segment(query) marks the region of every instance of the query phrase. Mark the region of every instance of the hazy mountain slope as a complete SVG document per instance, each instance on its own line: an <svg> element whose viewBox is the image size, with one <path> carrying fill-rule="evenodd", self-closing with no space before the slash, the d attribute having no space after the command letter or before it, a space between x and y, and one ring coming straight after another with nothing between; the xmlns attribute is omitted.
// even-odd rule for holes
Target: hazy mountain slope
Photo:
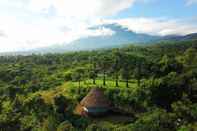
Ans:
<svg viewBox="0 0 197 131"><path fill-rule="evenodd" d="M109 25L105 25L102 27L109 29L110 29L115 32L115 34L111 36L103 36L91 37L80 39L71 43L72 46L74 47L78 47L81 49L86 49L103 48L108 47L121 46L125 44L132 43L145 43L157 40L160 38L157 36L153 36L145 34L140 34L130 31L125 28L123 28L120 26L115 24L111 24ZM98 26L97 28L99 28Z"/></svg>
<svg viewBox="0 0 197 131"><path fill-rule="evenodd" d="M107 25L102 25L102 28L104 28L112 30L114 32L116 32L112 35L106 36L95 36L83 38L77 40L72 42L72 43L61 45L57 45L46 48L44 48L36 50L36 51L49 52L58 52L69 51L86 50L90 50L104 48L120 47L125 45L129 43L139 43L137 44L144 43L152 42L158 40L159 40L162 38L158 36L152 36L147 34L143 34L132 32L125 28L123 28L119 25L115 24L109 24ZM89 29L95 30L101 28L101 26L96 26Z"/></svg>
<svg viewBox="0 0 197 131"><path fill-rule="evenodd" d="M165 40L174 41L172 40L177 41L181 41L192 40L196 40L197 38L197 33L191 33L193 34L189 34L184 36L173 35L165 36L160 40Z"/></svg>
<svg viewBox="0 0 197 131"><path fill-rule="evenodd" d="M70 51L87 50L91 50L105 48L121 47L126 45L127 44L148 44L153 42L164 41L179 41L188 40L197 39L197 33L186 35L187 36L171 35L162 37L160 36L156 36L140 33L136 33L132 31L130 31L126 28L124 28L121 26L117 24L104 24L106 25L92 27L88 29L95 30L100 28L104 28L112 30L114 32L116 32L112 35L106 36L95 36L83 38L79 39L68 44L58 45L53 46L36 50L34 51L43 52L61 52Z"/></svg>
<svg viewBox="0 0 197 131"><path fill-rule="evenodd" d="M93 36L79 39L74 41L70 43L65 43L61 45L57 44L48 47L35 49L29 51L19 52L0 53L1 55L14 54L22 54L41 53L61 53L67 51L73 51L88 50L92 50L106 48L122 47L129 44L148 44L161 41L184 41L197 39L197 33L195 33L183 36L175 35L171 35L160 37L162 36L154 36L146 34L140 33L136 33L132 31L130 31L126 28L124 28L121 26L117 24L106 24L101 26L97 26L89 28L91 30L95 30L103 28L109 29L113 31L114 33L113 35L99 36Z"/></svg>

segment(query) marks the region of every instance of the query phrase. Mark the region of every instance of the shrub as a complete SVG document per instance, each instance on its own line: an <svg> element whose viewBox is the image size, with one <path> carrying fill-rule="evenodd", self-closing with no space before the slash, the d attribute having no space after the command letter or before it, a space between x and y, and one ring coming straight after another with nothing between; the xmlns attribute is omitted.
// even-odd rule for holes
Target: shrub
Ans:
<svg viewBox="0 0 197 131"><path fill-rule="evenodd" d="M130 129L131 127L131 130L136 131L176 131L176 127L174 122L175 120L175 116L172 114L168 113L164 110L158 109L156 109L152 111L144 114L134 123L129 126Z"/></svg>
<svg viewBox="0 0 197 131"><path fill-rule="evenodd" d="M75 130L71 123L67 121L62 122L57 128L57 131L74 131Z"/></svg>

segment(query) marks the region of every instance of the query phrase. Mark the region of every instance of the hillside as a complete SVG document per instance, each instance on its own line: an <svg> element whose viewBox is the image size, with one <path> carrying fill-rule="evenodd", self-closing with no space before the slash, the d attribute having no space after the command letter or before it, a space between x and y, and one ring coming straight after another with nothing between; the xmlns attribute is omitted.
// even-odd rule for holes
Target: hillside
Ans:
<svg viewBox="0 0 197 131"><path fill-rule="evenodd" d="M148 45L130 45L122 48L118 48L90 51L71 52L56 54L31 55L23 56L0 56L0 63L0 128L7 131L14 130L24 131L29 130L56 130L60 131L69 130L74 130L78 131L85 130L90 131L95 130L118 130L145 131L149 130L170 131L195 130L197 126L197 108L197 92L196 88L197 82L197 40L191 40L193 41L169 42L152 43ZM104 115L95 117L79 115L74 112L80 102L88 93L91 89L96 87L102 88L105 96L111 103L111 110Z"/></svg>
<svg viewBox="0 0 197 131"><path fill-rule="evenodd" d="M26 55L34 53L61 53L73 51L84 51L100 49L107 49L126 46L130 44L137 45L148 45L152 43L152 42L157 43L161 41L175 41L173 42L180 41L184 41L195 40L197 39L197 35L196 33L183 36L174 35L164 36L156 36L140 33L136 33L125 28L117 24L104 24L106 25L97 26L89 28L91 30L103 29L102 28L108 29L114 32L115 33L111 35L101 36L92 36L78 39L70 43L56 44L55 45L43 48L40 48L22 52L16 52L0 53L4 55L15 54Z"/></svg>

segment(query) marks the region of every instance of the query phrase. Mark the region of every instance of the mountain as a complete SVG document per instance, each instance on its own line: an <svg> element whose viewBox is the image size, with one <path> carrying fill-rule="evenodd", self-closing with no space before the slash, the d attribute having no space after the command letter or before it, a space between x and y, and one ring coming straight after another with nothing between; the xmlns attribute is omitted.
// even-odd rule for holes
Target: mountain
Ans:
<svg viewBox="0 0 197 131"><path fill-rule="evenodd" d="M83 38L81 38L72 42L68 44L59 45L55 45L50 47L34 50L33 52L41 52L43 53L48 52L52 53L57 52L73 51L92 50L105 48L109 48L120 47L130 44L148 44L153 42L166 41L179 41L188 40L197 39L197 33L195 33L183 36L176 35L160 36L155 36L142 33L138 33L131 31L126 28L124 28L120 25L116 24L104 24L106 25L98 26L97 26L89 28L91 30L95 30L103 28L108 29L109 29L115 33L113 35L99 36L94 36Z"/></svg>
<svg viewBox="0 0 197 131"><path fill-rule="evenodd" d="M194 33L190 34L183 36L174 35L164 36L161 40L175 41L183 41L192 40L196 40L197 38L197 33Z"/></svg>
<svg viewBox="0 0 197 131"><path fill-rule="evenodd" d="M70 43L65 43L61 45L57 44L53 46L43 48L35 49L29 51L23 52L19 52L3 53L3 55L6 54L15 54L13 55L19 54L26 55L34 53L60 53L68 51L78 51L89 50L102 49L118 47L122 47L129 44L147 44L155 42L164 41L181 41L192 40L197 39L197 33L190 34L183 36L176 35L160 36L155 36L141 33L137 33L129 30L127 28L123 28L121 25L115 24L106 24L101 26L95 26L88 29L91 30L96 30L103 29L101 28L112 30L110 31L115 32L111 35L100 36L98 35L81 38Z"/></svg>
<svg viewBox="0 0 197 131"><path fill-rule="evenodd" d="M158 36L154 36L146 34L140 33L136 33L132 31L129 31L128 29L116 24L104 24L106 25L98 26L97 26L89 28L91 30L95 30L103 28L108 29L109 29L115 33L113 35L99 36L93 36L79 39L72 42L68 44L58 45L53 46L46 48L38 49L34 51L49 52L61 52L70 51L87 50L91 50L104 48L121 47L130 43L136 43L141 44L153 42L161 39L162 38Z"/></svg>
<svg viewBox="0 0 197 131"><path fill-rule="evenodd" d="M109 25L104 25L101 27L108 29L109 29L116 33L115 34L108 36L99 36L84 38L80 39L75 41L70 44L73 48L74 47L73 49L79 48L83 50L86 49L104 48L116 47L117 46L122 46L129 43L145 43L157 40L160 38L157 36L153 36L145 34L136 33L120 26L121 25L111 24ZM94 28L96 29L101 28L99 27Z"/></svg>

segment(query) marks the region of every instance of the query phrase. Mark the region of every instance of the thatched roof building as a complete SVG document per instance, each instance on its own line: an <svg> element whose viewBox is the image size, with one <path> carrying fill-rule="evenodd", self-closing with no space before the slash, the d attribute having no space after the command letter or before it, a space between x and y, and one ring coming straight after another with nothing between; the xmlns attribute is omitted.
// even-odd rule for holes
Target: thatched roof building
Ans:
<svg viewBox="0 0 197 131"><path fill-rule="evenodd" d="M98 88L94 88L86 95L88 96L84 97L80 103L81 113L79 114L83 115L87 115L85 114L92 115L100 115L105 113L109 111L110 107L110 103L108 99L106 98L102 89Z"/></svg>

